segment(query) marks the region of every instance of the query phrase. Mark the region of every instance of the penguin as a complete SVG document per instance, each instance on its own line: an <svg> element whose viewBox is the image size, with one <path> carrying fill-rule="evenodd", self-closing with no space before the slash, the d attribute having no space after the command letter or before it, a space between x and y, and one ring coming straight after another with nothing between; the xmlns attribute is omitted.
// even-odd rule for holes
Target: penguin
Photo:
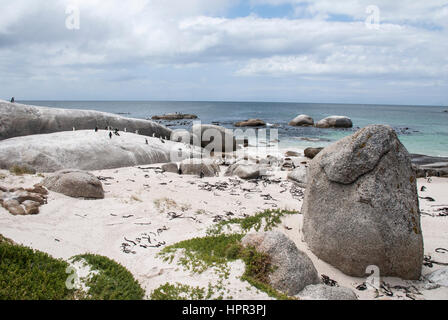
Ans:
<svg viewBox="0 0 448 320"><path fill-rule="evenodd" d="M16 102L15 101L15 98L13 96L10 101L12 103Z"/></svg>
<svg viewBox="0 0 448 320"><path fill-rule="evenodd" d="M95 132L98 132L98 127L96 125L95 130Z"/></svg>
<svg viewBox="0 0 448 320"><path fill-rule="evenodd" d="M145 139L146 146L147 145L149 144L147 139Z"/></svg>
<svg viewBox="0 0 448 320"><path fill-rule="evenodd" d="M109 136L111 140L112 138L112 132L109 132Z"/></svg>

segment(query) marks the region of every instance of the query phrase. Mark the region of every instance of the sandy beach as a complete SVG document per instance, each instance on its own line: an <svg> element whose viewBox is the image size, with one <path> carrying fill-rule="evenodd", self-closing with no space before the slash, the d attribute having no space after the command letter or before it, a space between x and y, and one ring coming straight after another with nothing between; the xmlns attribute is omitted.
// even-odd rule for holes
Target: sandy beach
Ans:
<svg viewBox="0 0 448 320"><path fill-rule="evenodd" d="M32 216L13 216L0 206L0 233L16 242L48 253L57 258L67 259L75 255L85 253L97 253L113 259L129 269L145 290L147 299L155 288L168 282L204 287L219 281L218 275L211 269L199 275L185 270L174 262L167 263L157 255L164 247L183 240L204 236L209 228L220 221L237 217L245 217L267 209L284 209L300 211L304 190L287 179L287 171L272 171L266 179L245 181L235 177L224 177L226 167L221 166L220 177L205 178L161 172L159 164L91 172L103 182L105 198L98 200L88 200L72 198L50 191L47 204L40 207L40 214ZM302 216L298 214L285 217L276 229L285 234L303 251L310 257L320 276L325 275L336 281L341 286L352 289L360 299L448 299L448 287L426 290L423 281L409 281L388 277L381 279L391 287L418 289L409 295L404 289L391 289L393 296L388 296L370 289L362 291L355 289L367 279L350 277L316 257L308 248L302 237ZM418 192L420 197L432 197L435 201L420 199L421 219L424 242L424 253L434 261L448 263L448 252L435 249L448 247L448 222L445 211L438 210L448 206L448 179L434 177L429 180L422 178L418 179L418 191L424 186L427 190ZM230 276L219 293L226 299L271 299L268 295L238 278L244 273L244 264L240 261L230 263ZM42 181L43 174L16 176L5 170L0 170L0 184L15 187L30 187ZM435 263L432 268L423 265L423 276L441 267ZM140 246L138 240L150 236L151 243L146 243L146 247Z"/></svg>

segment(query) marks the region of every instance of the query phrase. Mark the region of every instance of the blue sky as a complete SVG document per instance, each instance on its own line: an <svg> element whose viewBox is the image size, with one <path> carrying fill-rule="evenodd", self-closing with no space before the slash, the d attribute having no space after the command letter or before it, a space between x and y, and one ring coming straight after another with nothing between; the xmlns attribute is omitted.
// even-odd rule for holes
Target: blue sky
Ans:
<svg viewBox="0 0 448 320"><path fill-rule="evenodd" d="M6 99L12 96L24 100L188 100L374 103L448 105L448 0L413 1L363 0L248 0L138 0L118 1L82 0L14 1L0 0L0 98ZM67 21L74 23L73 7L79 14L79 29L67 28Z"/></svg>

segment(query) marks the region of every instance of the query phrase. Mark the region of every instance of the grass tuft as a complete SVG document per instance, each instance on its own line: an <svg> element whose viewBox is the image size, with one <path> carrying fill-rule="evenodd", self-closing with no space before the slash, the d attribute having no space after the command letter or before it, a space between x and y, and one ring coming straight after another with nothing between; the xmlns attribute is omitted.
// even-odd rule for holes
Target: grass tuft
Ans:
<svg viewBox="0 0 448 320"><path fill-rule="evenodd" d="M10 168L10 172L15 175L19 176L27 174L35 174L36 172L35 170L28 167L16 165L15 165Z"/></svg>

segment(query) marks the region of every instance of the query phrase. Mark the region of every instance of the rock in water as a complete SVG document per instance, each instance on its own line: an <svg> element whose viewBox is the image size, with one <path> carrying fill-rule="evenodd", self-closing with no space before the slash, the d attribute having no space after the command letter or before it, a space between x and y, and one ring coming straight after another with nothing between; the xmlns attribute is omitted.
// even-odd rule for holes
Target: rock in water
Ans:
<svg viewBox="0 0 448 320"><path fill-rule="evenodd" d="M313 126L314 124L314 120L310 116L301 114L289 122L289 125L292 126Z"/></svg>
<svg viewBox="0 0 448 320"><path fill-rule="evenodd" d="M308 158L313 159L317 154L323 150L323 148L319 147L321 148L306 148L304 151L304 155Z"/></svg>
<svg viewBox="0 0 448 320"><path fill-rule="evenodd" d="M248 120L247 120L235 123L235 127L261 127L266 126L266 124L263 120L257 119L250 119Z"/></svg>
<svg viewBox="0 0 448 320"><path fill-rule="evenodd" d="M321 151L311 163L308 172L308 182L302 209L304 219L303 234L310 248L318 257L351 276L364 277L368 265L375 265L379 267L382 276L396 276L405 279L419 279L423 257L423 242L420 221L420 216L415 173L412 168L409 154L391 127L380 125L373 125L364 128L352 135L342 139Z"/></svg>
<svg viewBox="0 0 448 320"><path fill-rule="evenodd" d="M347 288L339 287L328 286L324 284L318 284L316 285L309 285L296 296L302 300L358 300L356 294L352 290Z"/></svg>
<svg viewBox="0 0 448 320"><path fill-rule="evenodd" d="M97 177L86 171L74 170L61 170L45 178L42 183L46 188L52 191L76 198L81 198L100 199L104 198L104 193L101 181Z"/></svg>
<svg viewBox="0 0 448 320"><path fill-rule="evenodd" d="M200 151L195 148L190 148L181 143L177 143L170 141L162 141L157 138L147 137L148 145L140 135L122 132L119 136L115 136L110 140L105 131L95 132L91 129L82 131L70 131L12 138L0 142L0 168L9 169L14 166L26 167L41 172L53 172L64 169L95 170L100 170L158 163L166 163L172 161L177 161L194 156L200 155Z"/></svg>
<svg viewBox="0 0 448 320"><path fill-rule="evenodd" d="M179 170L181 174L186 175L195 175L203 177L212 177L217 176L220 171L219 167L213 160L209 159L186 159L180 163L180 168Z"/></svg>
<svg viewBox="0 0 448 320"><path fill-rule="evenodd" d="M140 135L161 137L169 139L171 134L171 130L152 121L128 118L109 113L87 110L64 109L33 106L0 101L0 140L21 136L65 131L79 130L110 127L122 130L126 129L127 132L134 132L138 131Z"/></svg>
<svg viewBox="0 0 448 320"><path fill-rule="evenodd" d="M353 126L352 120L350 118L343 116L331 116L317 122L315 127L322 128L352 128Z"/></svg>
<svg viewBox="0 0 448 320"><path fill-rule="evenodd" d="M297 248L293 241L288 238L282 233L273 231L247 234L242 240L243 246L250 247L254 247L257 251L268 255L275 270L268 275L269 280L272 287L285 293L291 295L297 294L307 286L313 284L318 284L320 281L316 270L312 262L308 256Z"/></svg>

